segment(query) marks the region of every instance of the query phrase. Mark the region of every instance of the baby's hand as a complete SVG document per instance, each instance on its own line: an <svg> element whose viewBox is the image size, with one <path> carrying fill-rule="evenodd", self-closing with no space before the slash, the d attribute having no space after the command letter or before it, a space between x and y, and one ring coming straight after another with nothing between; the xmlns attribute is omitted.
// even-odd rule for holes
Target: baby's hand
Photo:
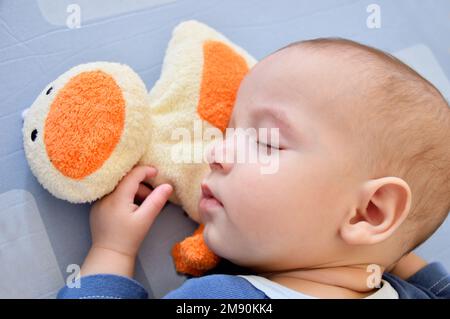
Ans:
<svg viewBox="0 0 450 319"><path fill-rule="evenodd" d="M92 237L92 247L81 271L83 276L90 273L118 273L124 275L130 275L130 267L134 268L134 262L141 244L156 217L172 193L172 187L168 184L162 184L152 190L140 183L157 175L157 169L147 166L136 166L121 180L114 191L96 202L91 209L90 222ZM134 203L136 199L143 202L139 206ZM120 272L119 268L127 268Z"/></svg>

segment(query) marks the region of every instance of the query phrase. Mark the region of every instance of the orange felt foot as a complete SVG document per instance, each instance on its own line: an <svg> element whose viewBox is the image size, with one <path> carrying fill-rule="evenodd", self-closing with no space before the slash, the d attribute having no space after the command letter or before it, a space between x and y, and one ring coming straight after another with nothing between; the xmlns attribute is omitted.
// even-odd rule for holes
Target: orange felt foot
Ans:
<svg viewBox="0 0 450 319"><path fill-rule="evenodd" d="M203 235L203 231L204 225L200 225L192 236L188 237L182 241L175 244L172 250L172 254L177 272L188 274L194 276L201 276L207 271L215 267L221 259L211 251L204 242Z"/></svg>

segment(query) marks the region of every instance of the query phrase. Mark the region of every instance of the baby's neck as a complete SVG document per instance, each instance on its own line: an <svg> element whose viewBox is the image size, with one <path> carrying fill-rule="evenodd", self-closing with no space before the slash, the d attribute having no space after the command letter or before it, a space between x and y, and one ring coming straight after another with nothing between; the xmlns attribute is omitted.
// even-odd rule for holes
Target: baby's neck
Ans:
<svg viewBox="0 0 450 319"><path fill-rule="evenodd" d="M363 298L368 296L376 291L368 286L368 277L374 273L368 272L368 265L353 265L347 266L312 269L303 269L281 272L259 274L262 276L279 284L307 295L320 298ZM382 267L380 274L385 270Z"/></svg>

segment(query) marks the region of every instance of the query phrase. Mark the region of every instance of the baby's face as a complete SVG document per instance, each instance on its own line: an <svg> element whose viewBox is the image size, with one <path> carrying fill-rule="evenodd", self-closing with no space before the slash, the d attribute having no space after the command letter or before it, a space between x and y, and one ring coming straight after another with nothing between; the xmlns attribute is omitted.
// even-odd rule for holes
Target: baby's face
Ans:
<svg viewBox="0 0 450 319"><path fill-rule="evenodd" d="M272 150L278 157L278 169L272 174L261 174L261 163L232 163L216 162L211 164L212 172L205 178L204 182L221 204L201 208L205 226L204 237L209 247L219 255L237 264L262 270L271 270L313 265L321 262L321 257L332 248L329 244L337 236L338 224L354 195L351 191L356 179L353 169L357 172L354 147L345 133L345 108L340 105L345 98L336 96L337 89L335 83L343 75L331 58L307 55L299 62L298 54L280 51L257 64L242 83L240 88L230 124L233 128L279 128L279 150ZM217 152L224 147L236 147L229 143L217 143L211 153Z"/></svg>

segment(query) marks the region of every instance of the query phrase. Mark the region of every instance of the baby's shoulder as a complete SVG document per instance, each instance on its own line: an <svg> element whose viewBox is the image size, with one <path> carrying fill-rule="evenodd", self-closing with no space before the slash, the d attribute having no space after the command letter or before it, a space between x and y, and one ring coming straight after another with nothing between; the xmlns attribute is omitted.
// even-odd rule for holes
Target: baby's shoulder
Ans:
<svg viewBox="0 0 450 319"><path fill-rule="evenodd" d="M164 298L169 299L197 299L210 298L243 299L267 299L268 297L261 291L256 288L244 278L233 275L215 274L201 277L188 279L179 288L168 293Z"/></svg>

